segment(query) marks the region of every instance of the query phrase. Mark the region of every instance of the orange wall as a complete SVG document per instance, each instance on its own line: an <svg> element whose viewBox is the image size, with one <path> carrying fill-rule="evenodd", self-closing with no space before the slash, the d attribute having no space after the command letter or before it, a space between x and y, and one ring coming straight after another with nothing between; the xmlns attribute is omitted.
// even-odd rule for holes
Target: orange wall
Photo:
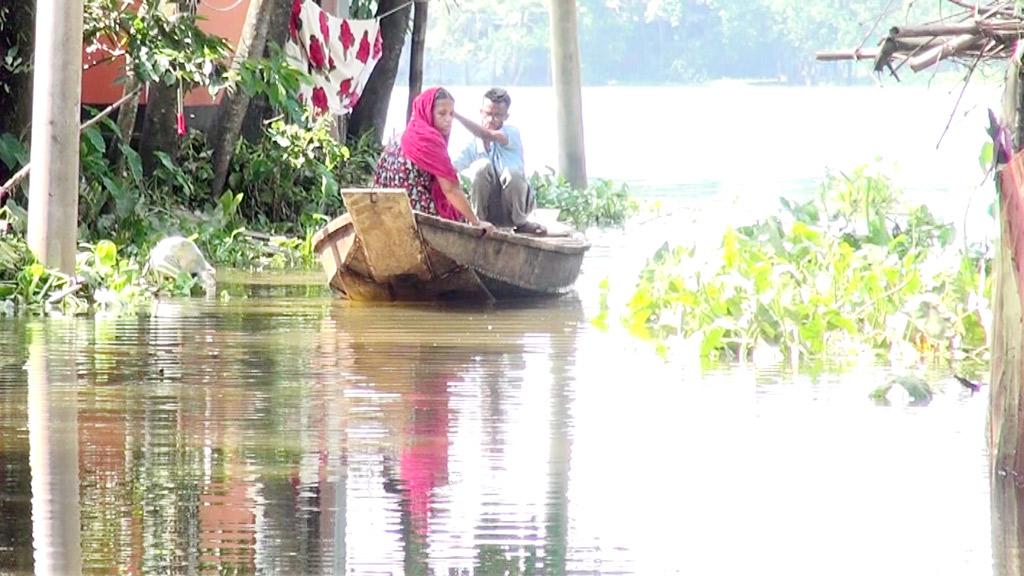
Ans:
<svg viewBox="0 0 1024 576"><path fill-rule="evenodd" d="M248 9L249 0L204 0L199 4L198 13L200 18L199 27L208 33L224 37L233 47L237 44ZM83 62L86 67L83 73L82 98L83 104L97 105L115 102L123 93L123 85L117 82L124 72L123 60L92 66L97 59L96 55L83 54ZM186 95L185 105L194 106L210 104L212 101L206 89L197 89ZM231 8L226 12L215 9Z"/></svg>

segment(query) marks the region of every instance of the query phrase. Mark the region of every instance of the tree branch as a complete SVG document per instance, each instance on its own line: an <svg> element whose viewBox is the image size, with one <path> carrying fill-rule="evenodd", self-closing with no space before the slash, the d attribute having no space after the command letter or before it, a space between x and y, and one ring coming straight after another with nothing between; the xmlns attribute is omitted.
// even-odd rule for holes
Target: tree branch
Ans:
<svg viewBox="0 0 1024 576"><path fill-rule="evenodd" d="M93 126L109 115L127 101L140 92L142 86L140 86L103 110L95 116L84 123L79 127L81 132ZM5 183L0 188L0 206L4 205L12 190L24 180L30 172L31 162L29 162L19 170Z"/></svg>

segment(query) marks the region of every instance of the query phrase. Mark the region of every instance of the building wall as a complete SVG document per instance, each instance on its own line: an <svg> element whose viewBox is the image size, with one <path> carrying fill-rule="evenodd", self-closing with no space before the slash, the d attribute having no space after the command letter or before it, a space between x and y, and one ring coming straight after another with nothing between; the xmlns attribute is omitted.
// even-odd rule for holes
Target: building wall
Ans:
<svg viewBox="0 0 1024 576"><path fill-rule="evenodd" d="M124 75L124 60L93 65L95 61L102 59L102 55L85 53L82 60L87 67L83 73L82 102L87 105L101 105L115 102L123 93L123 85L117 81ZM238 42L250 2L250 0L203 0L199 5L198 12L200 28L209 33L224 37L234 47ZM185 99L186 106L201 106L213 102L206 89L197 89L189 93Z"/></svg>

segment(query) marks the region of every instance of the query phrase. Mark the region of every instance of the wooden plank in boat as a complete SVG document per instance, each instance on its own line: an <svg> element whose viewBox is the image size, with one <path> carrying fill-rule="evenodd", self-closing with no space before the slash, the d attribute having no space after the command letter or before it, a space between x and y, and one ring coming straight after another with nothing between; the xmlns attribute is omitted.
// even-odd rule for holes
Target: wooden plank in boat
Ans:
<svg viewBox="0 0 1024 576"><path fill-rule="evenodd" d="M379 282L387 282L392 276L411 275L426 280L432 275L426 265L422 246L406 191L401 189L343 189L341 193L353 223L356 234L360 239L372 277Z"/></svg>

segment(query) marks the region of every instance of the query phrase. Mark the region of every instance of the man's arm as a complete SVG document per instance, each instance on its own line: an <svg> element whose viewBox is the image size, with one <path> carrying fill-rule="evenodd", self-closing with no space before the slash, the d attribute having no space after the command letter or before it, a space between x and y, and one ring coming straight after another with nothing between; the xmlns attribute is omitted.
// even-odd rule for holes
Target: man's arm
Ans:
<svg viewBox="0 0 1024 576"><path fill-rule="evenodd" d="M465 170L467 168L478 158L477 147L477 143L475 139L468 142L459 152L456 156L452 157L453 166L459 171Z"/></svg>
<svg viewBox="0 0 1024 576"><path fill-rule="evenodd" d="M461 123L476 137L488 142L496 142L501 145L507 145L509 141L508 136L503 131L497 130L490 130L455 112L454 117Z"/></svg>

